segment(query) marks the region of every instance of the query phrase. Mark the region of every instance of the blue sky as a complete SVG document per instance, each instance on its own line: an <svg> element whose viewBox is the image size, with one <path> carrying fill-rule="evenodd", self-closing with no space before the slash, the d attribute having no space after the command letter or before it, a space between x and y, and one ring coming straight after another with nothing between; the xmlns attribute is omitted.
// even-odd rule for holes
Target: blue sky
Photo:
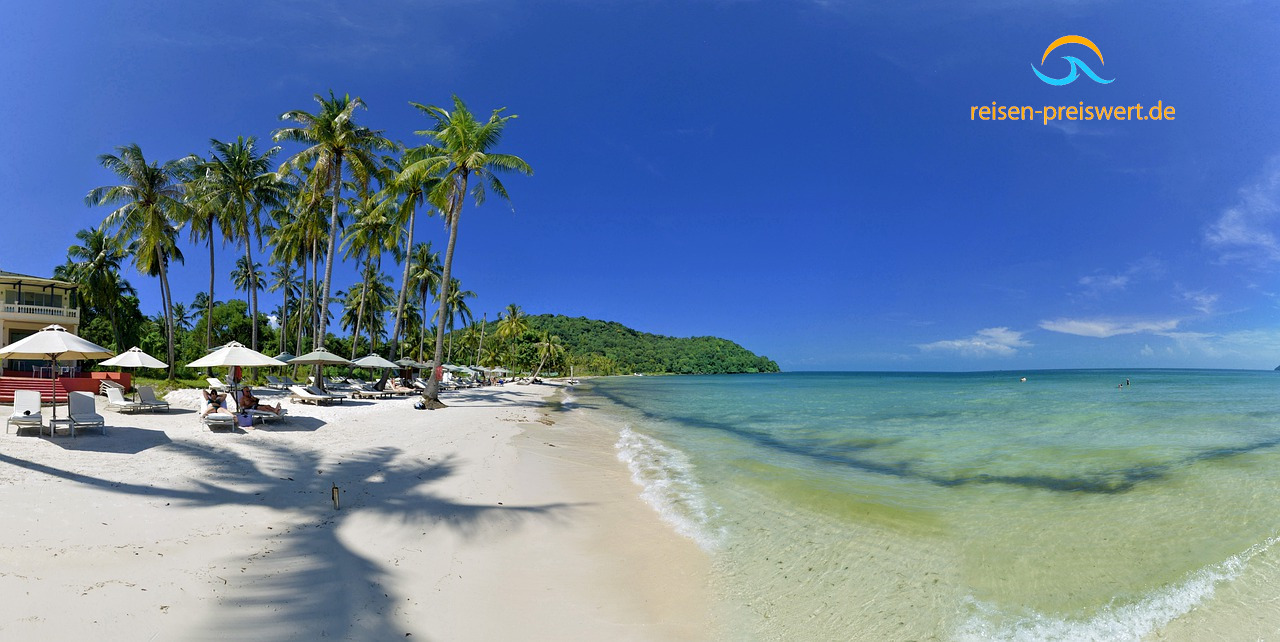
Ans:
<svg viewBox="0 0 1280 642"><path fill-rule="evenodd" d="M134 141L156 161L208 151L208 138L269 137L286 109L313 108L312 95L329 89L362 97L370 107L358 121L412 145L426 122L408 101L444 105L455 92L478 112L505 106L515 115L502 149L526 158L537 174L508 180L515 211L496 201L464 211L454 271L490 318L512 301L528 310L615 320L647 332L728 337L790 369L974 370L1096 366L1271 368L1280 363L1280 220L1280 125L1278 119L1280 7L1266 3L957 3L685 1L475 2L9 3L0 79L10 91L0 135L0 196L10 234L0 269L41 274L52 272L77 229L96 225L107 212L82 203L88 189L111 182L95 156ZM1163 104L1177 108L1174 122L971 122L971 105ZM208 281L203 248L189 247L172 277L179 300L190 300ZM1029 67L1061 77L1069 53L1114 83L1046 86ZM1049 43L1069 33L1091 38L1106 60L1073 43L1039 61ZM148 312L160 309L157 282L130 272ZM219 251L219 298L228 298L235 250ZM418 239L444 246L444 225L434 218L419 225ZM353 268L337 271L337 288L357 281Z"/></svg>

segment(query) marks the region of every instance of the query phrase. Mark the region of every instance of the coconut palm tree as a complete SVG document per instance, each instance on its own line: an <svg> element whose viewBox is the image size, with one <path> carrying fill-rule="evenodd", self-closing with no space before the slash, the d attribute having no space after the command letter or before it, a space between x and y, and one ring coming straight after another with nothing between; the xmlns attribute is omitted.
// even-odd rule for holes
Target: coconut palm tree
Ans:
<svg viewBox="0 0 1280 642"><path fill-rule="evenodd" d="M449 300L447 306L448 311L445 326L449 335L448 361L452 363L453 338L455 325L455 321L460 321L465 325L471 322L472 315L466 300L477 296L475 292L468 290L462 290L458 279L453 278L449 290Z"/></svg>
<svg viewBox="0 0 1280 642"><path fill-rule="evenodd" d="M85 196L88 206L119 206L105 217L103 224L106 229L114 229L116 238L128 242L138 271L159 278L165 322L170 380L175 379L174 330L172 315L172 298L168 280L168 270L171 260L181 262L183 258L176 241L178 232L177 223L186 217L183 185L173 178L182 171L181 161L170 161L162 165L147 163L139 145L131 144L116 148L119 155L105 154L99 156L100 164L124 181L121 185L96 187Z"/></svg>
<svg viewBox="0 0 1280 642"><path fill-rule="evenodd" d="M539 363L532 376L532 379L536 379L542 368L550 359L553 363L564 356L565 351L558 336L552 336L548 331L544 331L538 342L535 343L535 347L539 354L540 358Z"/></svg>
<svg viewBox="0 0 1280 642"><path fill-rule="evenodd" d="M419 302L422 311L420 320L421 326L420 338L426 336L426 327L430 317L427 313L428 295L435 295L439 292L442 270L439 253L432 250L431 242L422 242L414 245L410 258L411 267L410 274L410 281L417 290ZM421 343L419 344L418 361L422 359Z"/></svg>
<svg viewBox="0 0 1280 642"><path fill-rule="evenodd" d="M396 354L399 358L403 353L399 342L401 330L405 327L402 323L405 312L408 292L411 288L410 281L410 270L411 262L402 259L411 252L413 242L417 210L426 203L430 192L442 181L439 176L424 175L420 176L406 176L403 171L405 165L421 159L422 150L407 151L401 159L391 158L384 159L384 166L394 174L387 188L393 198L390 202L396 205L394 223L406 229L404 236L404 245L400 259L403 263L403 271L391 341L396 347ZM434 209L427 210L429 214L434 213Z"/></svg>
<svg viewBox="0 0 1280 642"><path fill-rule="evenodd" d="M248 299L251 295L252 290L255 297L257 291L263 290L263 285L258 275L262 268L261 264L249 264L245 257L238 257L236 264L236 268L229 274L233 284L237 291L244 290Z"/></svg>
<svg viewBox="0 0 1280 642"><path fill-rule="evenodd" d="M508 121L517 116L501 116L503 109L494 110L486 122L477 121L461 100L454 95L452 112L439 107L410 103L435 121L434 128L420 133L429 137L432 142L414 151L421 158L407 166L402 174L406 180L424 180L428 177L441 175L443 179L431 192L431 200L445 205L445 218L450 230L441 279L445 291L440 298L439 318L445 318L453 255L457 239L458 223L466 197L470 194L476 205L481 206L490 190L504 199L509 200L507 191L497 176L496 172L515 171L529 175L533 173L531 167L518 156L493 152ZM428 407L443 407L438 398L439 383L434 369L424 394ZM443 333L437 332L434 356L437 363L443 358Z"/></svg>
<svg viewBox="0 0 1280 642"><path fill-rule="evenodd" d="M281 128L273 134L273 140L299 142L308 146L291 157L281 168L282 173L287 167L310 167L310 191L317 197L330 190L331 201L330 230L337 231L344 169L364 188L377 164L372 152L381 149L392 149L396 146L377 131L356 124L353 119L354 110L366 107L359 97L352 99L348 94L338 99L331 90L327 99L317 94L314 98L321 108L315 113L295 110L284 113L280 119L294 121L298 126ZM316 345L323 345L326 330L327 314L336 244L336 234L329 234L324 278L319 305ZM319 365L315 373L319 381Z"/></svg>
<svg viewBox="0 0 1280 642"><path fill-rule="evenodd" d="M178 302L173 304L172 309L172 315L175 328L184 331L190 330L192 326L191 314L184 303Z"/></svg>
<svg viewBox="0 0 1280 642"><path fill-rule="evenodd" d="M395 225L388 215L394 208L383 207L389 197L382 193L364 195L350 210L356 220L346 231L342 245L346 258L359 260L363 257L365 262L364 277L358 299L360 303L353 335L351 360L356 358L356 341L362 325L367 291L373 278L380 275L381 258L384 251L398 252L400 235L404 228Z"/></svg>
<svg viewBox="0 0 1280 642"><path fill-rule="evenodd" d="M110 319L113 330L114 350L118 352L124 350L122 329L119 316L119 301L122 296L136 296L136 291L120 274L121 263L128 255L126 249L100 229L80 229L75 236L82 244L69 246L67 254L68 263L55 268L55 277L79 284L75 292L83 305Z"/></svg>
<svg viewBox="0 0 1280 642"><path fill-rule="evenodd" d="M205 174L201 182L201 197L218 209L222 227L229 240L242 245L245 251L244 262L238 264L248 270L247 282L255 285L248 289L251 321L251 348L257 350L259 346L258 293L262 286L257 272L262 266L253 260L253 246L261 247L262 229L260 214L263 207L271 208L281 205L291 197L291 186L271 170L273 159L281 148L275 146L259 154L255 137L238 137L233 143L210 139L212 151L210 159L204 163Z"/></svg>
<svg viewBox="0 0 1280 642"><path fill-rule="evenodd" d="M285 260L276 264L276 268L270 273L271 281L268 288L270 292L282 292L283 303L280 309L279 342L281 352L288 352L288 339L290 300L297 298L300 291L300 284L293 274L291 260ZM278 250L281 246L275 246Z"/></svg>

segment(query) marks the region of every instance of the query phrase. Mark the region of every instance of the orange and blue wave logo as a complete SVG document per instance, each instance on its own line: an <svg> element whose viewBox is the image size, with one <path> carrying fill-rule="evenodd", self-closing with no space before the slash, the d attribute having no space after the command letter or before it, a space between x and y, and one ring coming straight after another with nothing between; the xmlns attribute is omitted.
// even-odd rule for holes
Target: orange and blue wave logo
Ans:
<svg viewBox="0 0 1280 642"><path fill-rule="evenodd" d="M1073 56L1068 55L1061 57L1070 64L1070 72L1063 78L1053 78L1044 74L1033 64L1033 70L1042 81L1049 85L1060 86L1073 83L1083 75L1100 84L1108 84L1114 81L1114 78L1109 80L1102 79L1084 62ZM1067 44L1078 44L1086 46L1096 54L1100 63L1106 64L1098 47L1090 39L1075 35L1068 35L1057 39L1050 44L1043 54L1041 65L1046 61L1048 56L1054 49Z"/></svg>

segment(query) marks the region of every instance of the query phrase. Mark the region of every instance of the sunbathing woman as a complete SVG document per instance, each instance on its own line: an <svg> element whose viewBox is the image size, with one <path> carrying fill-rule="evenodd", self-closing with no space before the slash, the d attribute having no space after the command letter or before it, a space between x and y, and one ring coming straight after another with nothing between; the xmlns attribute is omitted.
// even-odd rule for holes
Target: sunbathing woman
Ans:
<svg viewBox="0 0 1280 642"><path fill-rule="evenodd" d="M204 409L201 415L202 418L212 413L219 413L231 414L227 408L225 395L212 388L208 390L202 390L202 396L204 400Z"/></svg>
<svg viewBox="0 0 1280 642"><path fill-rule="evenodd" d="M270 412L280 416L282 406L278 404L274 406L270 406L260 403L259 399L253 395L251 390L247 385L241 389L240 396L238 400L238 405L241 410L254 410Z"/></svg>

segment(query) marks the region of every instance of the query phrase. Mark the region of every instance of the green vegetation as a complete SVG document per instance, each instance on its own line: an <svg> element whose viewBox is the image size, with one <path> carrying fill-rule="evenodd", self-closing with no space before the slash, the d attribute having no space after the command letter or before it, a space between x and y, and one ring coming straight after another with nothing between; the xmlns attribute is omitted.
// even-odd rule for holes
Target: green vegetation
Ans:
<svg viewBox="0 0 1280 642"><path fill-rule="evenodd" d="M320 345L351 358L376 352L392 360L405 357L449 363L502 366L518 372L576 374L777 372L777 364L730 341L712 337L674 338L638 332L615 323L560 316L528 316L513 303L495 321L475 321L467 300L477 297L452 274L459 220L467 199L480 206L490 194L509 201L501 173L532 174L532 168L520 157L495 151L505 127L515 117L498 109L480 120L455 95L450 110L410 102L432 121L423 146L409 147L354 121L361 98L316 95L317 111L289 110L272 140L303 145L272 172L280 147L261 149L253 137L209 141L211 152L161 163L146 160L137 144L124 145L98 159L120 182L89 191L86 204L114 207L97 229L81 229L54 277L77 283L82 336L120 352L134 345L171 363L166 387L202 384L202 374L182 366L233 339L263 352L303 354ZM209 251L209 289L180 302L169 287L168 274L184 262L180 232L184 226L189 244ZM127 261L161 285L161 314L149 318L141 312L136 290L119 272ZM241 299L215 300L215 245L226 243L242 252L229 276ZM448 238L443 253L413 238L419 213L442 217ZM341 290L332 283L334 263L346 260L358 266L359 281ZM399 275L384 273L386 263L393 263ZM273 301L260 309L261 295ZM425 395L435 402L434 384Z"/></svg>
<svg viewBox="0 0 1280 642"><path fill-rule="evenodd" d="M678 338L640 332L617 323L558 315L526 316L519 312L518 306L509 306L506 318L490 324L485 333L501 338L503 323L514 317L514 324L521 327L522 344L528 342L535 357L527 358L535 367L544 353L554 357L556 350L545 345L553 341L562 345L565 358L560 360L551 359L545 369L554 371L571 364L576 375L605 375L638 373L655 374L714 374L779 372L777 364L766 357L758 356L730 340L713 337Z"/></svg>

